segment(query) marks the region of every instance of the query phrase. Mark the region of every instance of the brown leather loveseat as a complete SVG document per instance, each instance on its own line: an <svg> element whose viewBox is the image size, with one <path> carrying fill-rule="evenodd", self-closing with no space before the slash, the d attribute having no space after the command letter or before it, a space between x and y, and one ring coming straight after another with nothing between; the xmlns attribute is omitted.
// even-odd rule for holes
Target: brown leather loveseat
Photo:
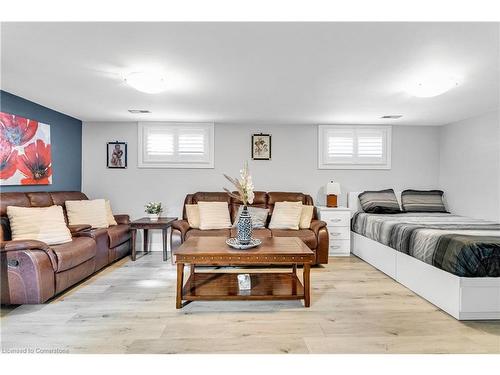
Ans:
<svg viewBox="0 0 500 375"><path fill-rule="evenodd" d="M128 215L114 215L118 225L113 225L106 229L99 229L91 230L89 225L68 226L72 234L72 242L49 246L42 242L34 240L12 241L8 217L6 216L7 206L36 207L45 207L53 205L61 205L66 216L65 205L66 200L84 200L88 199L86 195L80 192L62 191L64 192L0 193L0 217L1 221L0 232L1 304L36 304L44 302L104 267L130 253L131 247L130 223Z"/></svg>
<svg viewBox="0 0 500 375"><path fill-rule="evenodd" d="M329 237L325 222L318 220L316 209L314 210L313 219L309 229L290 230L286 229L271 229L267 228L275 203L286 201L294 202L299 201L306 205L313 205L313 200L311 196L302 193L284 192L255 192L255 198L253 204L249 206L264 208L268 208L270 212L266 228L258 229L254 229L253 236L257 238L274 237L299 237L316 255L316 264L328 264L328 259ZM178 220L173 223L172 228L180 232L181 242L192 236L211 236L236 237L236 228L205 230L191 228L187 220L185 204L196 204L200 201L214 201L227 202L230 213L231 222L234 222L241 202L231 197L226 192L199 192L187 195L184 202L183 215L183 220Z"/></svg>

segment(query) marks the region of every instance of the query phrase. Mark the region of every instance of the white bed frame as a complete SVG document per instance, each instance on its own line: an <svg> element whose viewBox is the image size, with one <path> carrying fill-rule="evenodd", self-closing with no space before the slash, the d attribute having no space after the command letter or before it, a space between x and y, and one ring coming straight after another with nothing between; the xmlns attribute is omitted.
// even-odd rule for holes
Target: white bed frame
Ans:
<svg viewBox="0 0 500 375"><path fill-rule="evenodd" d="M500 319L500 278L489 277L477 278L460 277L435 267L364 236L351 231L352 253L386 274L403 285L454 317L459 320L491 320ZM348 205L352 212L360 210L358 192L349 192L348 197Z"/></svg>

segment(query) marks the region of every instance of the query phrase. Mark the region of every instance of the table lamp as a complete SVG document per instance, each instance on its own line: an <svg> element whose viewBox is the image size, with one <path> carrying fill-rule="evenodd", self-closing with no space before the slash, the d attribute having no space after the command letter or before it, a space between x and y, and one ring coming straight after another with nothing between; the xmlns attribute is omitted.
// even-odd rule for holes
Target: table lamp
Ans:
<svg viewBox="0 0 500 375"><path fill-rule="evenodd" d="M327 195L327 207L336 207L338 206L337 202L337 198L340 193L341 193L340 184L332 181L331 181L325 186L325 191Z"/></svg>

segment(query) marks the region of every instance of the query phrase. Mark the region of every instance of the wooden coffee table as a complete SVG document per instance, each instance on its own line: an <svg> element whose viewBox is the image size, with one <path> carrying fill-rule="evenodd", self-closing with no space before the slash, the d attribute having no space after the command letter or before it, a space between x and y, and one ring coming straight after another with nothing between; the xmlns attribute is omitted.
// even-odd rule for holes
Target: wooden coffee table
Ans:
<svg viewBox="0 0 500 375"><path fill-rule="evenodd" d="M268 238L264 239L259 247L247 250L237 250L230 247L225 243L226 237L192 237L187 240L175 251L177 267L177 289L176 308L182 308L187 302L203 300L297 300L304 299L305 308L310 306L310 266L314 261L314 253L298 238L294 237ZM242 269L240 273L250 273L252 290L239 290L237 277L237 273L229 272L196 272L195 266L247 266L288 265L292 267L291 272L255 272L259 270ZM184 267L186 263L191 265L189 278L184 285ZM297 275L297 265L303 265L303 285Z"/></svg>

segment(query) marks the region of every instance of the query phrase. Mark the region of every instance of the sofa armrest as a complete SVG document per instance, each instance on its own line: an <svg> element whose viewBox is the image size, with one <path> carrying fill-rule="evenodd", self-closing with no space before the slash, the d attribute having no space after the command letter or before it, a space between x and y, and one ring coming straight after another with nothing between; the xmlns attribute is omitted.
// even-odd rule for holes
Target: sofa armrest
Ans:
<svg viewBox="0 0 500 375"><path fill-rule="evenodd" d="M91 225L83 224L79 225L68 225L68 227L72 235L72 236L80 232L88 231L91 229Z"/></svg>
<svg viewBox="0 0 500 375"><path fill-rule="evenodd" d="M316 235L317 236L320 229L327 226L326 222L319 220L312 220L310 226L310 228Z"/></svg>
<svg viewBox="0 0 500 375"><path fill-rule="evenodd" d="M320 220L313 220L311 223L310 229L314 232L317 238L316 257L316 264L328 264L329 248L329 234L327 226L325 222Z"/></svg>
<svg viewBox="0 0 500 375"><path fill-rule="evenodd" d="M181 234L181 239L182 243L185 239L185 236L186 234L191 228L187 220L177 220L172 223L172 229L174 230L178 230Z"/></svg>
<svg viewBox="0 0 500 375"><path fill-rule="evenodd" d="M126 214L120 214L118 215L114 215L115 221L116 219L117 224L130 224L130 216Z"/></svg>
<svg viewBox="0 0 500 375"><path fill-rule="evenodd" d="M92 229L76 232L73 235L76 237L87 237L95 239L99 237L104 236L107 238L108 233L106 228L98 228L96 229Z"/></svg>
<svg viewBox="0 0 500 375"><path fill-rule="evenodd" d="M41 251L47 254L51 264L54 271L57 270L57 261L56 256L52 249L45 243L41 241L35 240L14 240L12 241L4 241L0 242L0 252L3 253L19 251Z"/></svg>
<svg viewBox="0 0 500 375"><path fill-rule="evenodd" d="M43 242L36 240L15 240L11 241L2 241L0 244L0 251L5 252L21 250L41 250L46 251L51 250L49 246Z"/></svg>
<svg viewBox="0 0 500 375"><path fill-rule="evenodd" d="M3 304L38 304L43 303L55 295L55 272L57 268L57 259L55 254L51 248L44 242L33 240L15 240L13 241L4 241L0 242L1 279L2 288L0 302Z"/></svg>

